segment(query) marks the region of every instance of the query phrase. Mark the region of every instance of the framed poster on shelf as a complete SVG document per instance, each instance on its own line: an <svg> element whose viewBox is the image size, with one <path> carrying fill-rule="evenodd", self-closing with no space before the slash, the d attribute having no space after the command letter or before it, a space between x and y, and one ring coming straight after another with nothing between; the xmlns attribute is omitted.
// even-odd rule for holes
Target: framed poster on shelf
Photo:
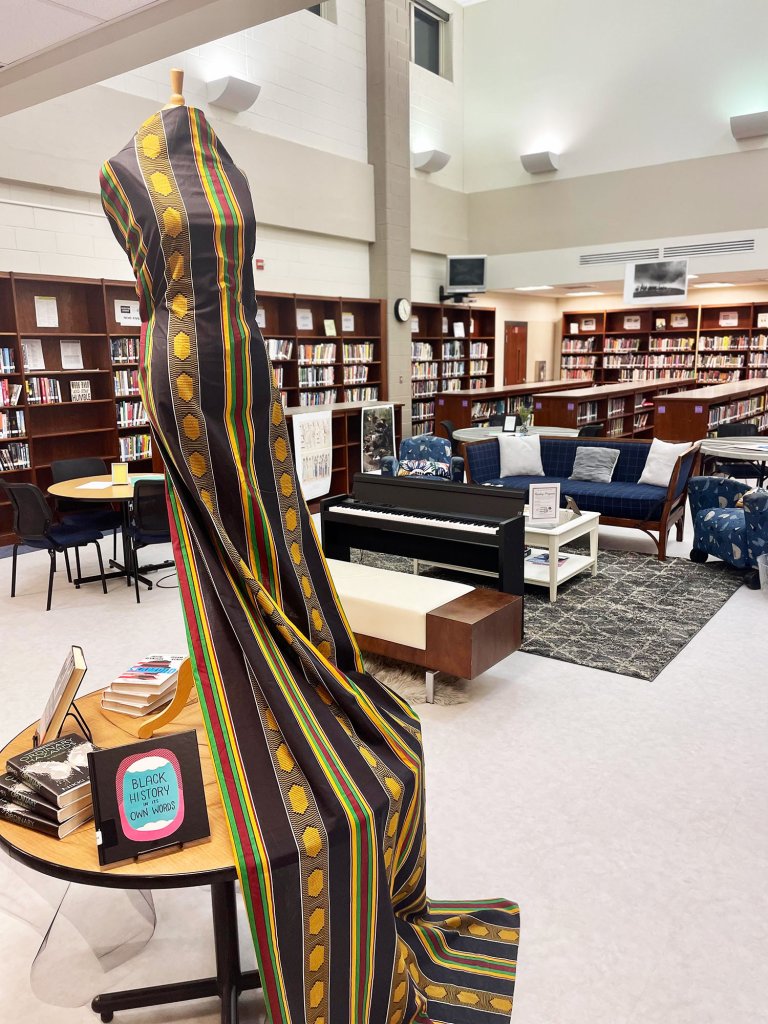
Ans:
<svg viewBox="0 0 768 1024"><path fill-rule="evenodd" d="M382 459L387 456L395 456L395 448L394 405L388 404L364 407L362 411L361 442L361 462L362 472L380 472Z"/></svg>

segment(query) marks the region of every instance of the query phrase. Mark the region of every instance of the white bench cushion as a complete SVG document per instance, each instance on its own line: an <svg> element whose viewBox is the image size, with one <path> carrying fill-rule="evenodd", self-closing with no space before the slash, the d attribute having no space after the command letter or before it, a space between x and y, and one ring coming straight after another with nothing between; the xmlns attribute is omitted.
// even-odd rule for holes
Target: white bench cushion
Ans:
<svg viewBox="0 0 768 1024"><path fill-rule="evenodd" d="M422 650L426 649L426 613L472 591L472 587L463 584L410 574L396 572L344 561L329 559L327 563L346 615L354 632Z"/></svg>

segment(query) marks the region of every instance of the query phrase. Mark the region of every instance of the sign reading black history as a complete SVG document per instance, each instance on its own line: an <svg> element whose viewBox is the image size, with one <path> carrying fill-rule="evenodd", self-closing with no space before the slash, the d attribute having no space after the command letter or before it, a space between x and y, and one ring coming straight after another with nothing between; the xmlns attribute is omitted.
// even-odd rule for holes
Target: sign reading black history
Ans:
<svg viewBox="0 0 768 1024"><path fill-rule="evenodd" d="M190 843L208 837L210 832L204 793L196 733L191 731L96 752L89 758L100 865L120 863L149 852Z"/></svg>

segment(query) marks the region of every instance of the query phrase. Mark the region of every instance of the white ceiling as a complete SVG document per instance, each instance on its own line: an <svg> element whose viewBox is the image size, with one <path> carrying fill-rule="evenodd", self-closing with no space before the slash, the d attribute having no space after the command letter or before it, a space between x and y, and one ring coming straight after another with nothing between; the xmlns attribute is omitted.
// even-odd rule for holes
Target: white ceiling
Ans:
<svg viewBox="0 0 768 1024"><path fill-rule="evenodd" d="M5 14L2 21L2 34L0 38L0 65L8 65L27 58L51 47L100 27L109 22L134 13L142 9L162 4L166 0L8 0L1 6L10 8L10 12Z"/></svg>

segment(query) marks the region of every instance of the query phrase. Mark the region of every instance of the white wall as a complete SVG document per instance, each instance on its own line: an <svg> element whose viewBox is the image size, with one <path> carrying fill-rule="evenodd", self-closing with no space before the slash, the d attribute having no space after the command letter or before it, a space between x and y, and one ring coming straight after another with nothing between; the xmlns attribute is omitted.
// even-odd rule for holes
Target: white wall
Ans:
<svg viewBox="0 0 768 1024"><path fill-rule="evenodd" d="M165 104L169 94L169 68L177 66L185 70L184 92L187 103L208 110L205 82L231 74L262 85L261 92L253 108L238 115L217 111L217 117L254 130L364 162L367 158L365 16L364 0L336 0L337 23L330 22L304 10L201 46L106 81L109 86Z"/></svg>
<svg viewBox="0 0 768 1024"><path fill-rule="evenodd" d="M411 255L411 297L413 302L428 303L439 303L439 287L446 284L446 260L445 255L417 251L413 251Z"/></svg>
<svg viewBox="0 0 768 1024"><path fill-rule="evenodd" d="M765 147L766 140L737 144L729 132L729 116L768 109L768 77L765 73L765 40L768 35L768 4L763 0L646 0L639 4L594 0L582 5L571 0L490 0L465 9L465 184L468 191L500 188L532 181L519 163L519 154L549 149L563 154L557 179L734 152L742 148Z"/></svg>
<svg viewBox="0 0 768 1024"><path fill-rule="evenodd" d="M528 323L527 346L526 379L530 381L535 379L535 363L540 360L547 361L547 380L560 378L559 363L555 366L556 342L556 328L559 323L560 314L556 300L538 296L520 296L509 293L489 292L478 298L478 304L496 307L496 345L495 386L503 387L504 345L504 321L518 321Z"/></svg>
<svg viewBox="0 0 768 1024"><path fill-rule="evenodd" d="M452 0L437 0L437 5L451 16L448 31L450 40L451 60L450 77L441 77L411 62L410 69L411 115L411 152L419 152L435 149L451 154L451 160L443 170L429 175L414 170L412 175L446 188L464 190L464 8Z"/></svg>

